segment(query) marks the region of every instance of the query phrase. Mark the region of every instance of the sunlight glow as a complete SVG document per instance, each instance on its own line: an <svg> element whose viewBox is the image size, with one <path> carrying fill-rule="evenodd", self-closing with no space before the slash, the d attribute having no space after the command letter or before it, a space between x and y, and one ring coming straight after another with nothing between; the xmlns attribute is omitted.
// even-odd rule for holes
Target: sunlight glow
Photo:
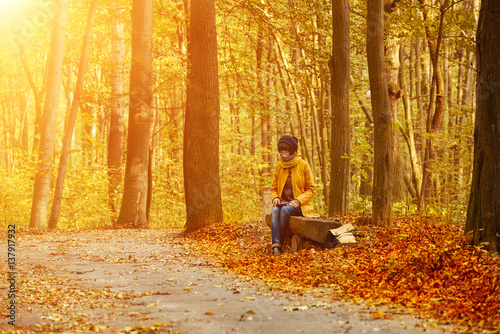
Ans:
<svg viewBox="0 0 500 334"><path fill-rule="evenodd" d="M0 0L0 15L5 16L12 13L16 11L20 4L20 0Z"/></svg>

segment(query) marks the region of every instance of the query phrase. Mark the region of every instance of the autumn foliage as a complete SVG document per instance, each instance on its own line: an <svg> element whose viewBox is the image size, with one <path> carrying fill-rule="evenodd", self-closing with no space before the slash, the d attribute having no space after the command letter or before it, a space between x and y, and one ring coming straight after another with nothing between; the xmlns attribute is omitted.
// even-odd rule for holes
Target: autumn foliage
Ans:
<svg viewBox="0 0 500 334"><path fill-rule="evenodd" d="M267 282L272 288L299 293L326 288L331 294L331 298L359 302L363 301L377 305L398 305L410 312L416 312L452 324L456 324L472 329L500 329L500 316L499 258L486 252L480 247L470 246L457 225L418 216L396 217L394 227L358 226L356 234L358 244L351 248L322 249L319 245L309 244L302 251L295 253L290 250L280 257L272 257L269 252L269 238L261 224L239 223L224 223L213 225L195 233L191 238L191 247L221 263L226 268L234 273ZM350 216L343 219L354 221L356 217Z"/></svg>

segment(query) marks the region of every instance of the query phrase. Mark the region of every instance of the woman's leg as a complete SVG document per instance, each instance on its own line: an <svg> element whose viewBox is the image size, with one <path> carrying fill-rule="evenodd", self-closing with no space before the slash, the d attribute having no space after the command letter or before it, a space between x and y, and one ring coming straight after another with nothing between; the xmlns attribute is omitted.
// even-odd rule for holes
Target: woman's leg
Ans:
<svg viewBox="0 0 500 334"><path fill-rule="evenodd" d="M274 207L272 213L272 243L272 247L276 246L281 247L283 244L286 233L288 228L289 222L291 216L302 216L302 212L300 208L294 208L290 206L283 206L282 208Z"/></svg>
<svg viewBox="0 0 500 334"><path fill-rule="evenodd" d="M280 233L281 229L280 224L280 210L282 210L278 207L273 207L271 218L272 240L272 247L281 247L282 245L281 241L282 239Z"/></svg>

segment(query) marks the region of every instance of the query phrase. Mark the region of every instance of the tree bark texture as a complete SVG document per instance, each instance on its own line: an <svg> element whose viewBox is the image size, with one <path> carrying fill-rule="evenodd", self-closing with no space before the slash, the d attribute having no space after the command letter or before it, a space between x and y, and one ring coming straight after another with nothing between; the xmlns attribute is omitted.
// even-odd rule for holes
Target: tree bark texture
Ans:
<svg viewBox="0 0 500 334"><path fill-rule="evenodd" d="M413 43L412 47L414 48L415 54L415 60L414 64L415 74L415 92L417 104L417 115L418 122L416 122L415 126L417 134L419 135L417 144L420 161L423 161L424 157L424 146L425 139L422 134L425 132L424 121L424 100L423 96L424 94L422 70L422 65L421 46L420 39L416 38Z"/></svg>
<svg viewBox="0 0 500 334"><path fill-rule="evenodd" d="M476 112L474 138L474 150L473 173L470 196L465 227L466 232L472 231L473 243L478 244L485 242L487 249L493 252L500 251L500 119L500 15L500 3L494 0L483 0L481 5L476 40L477 72L476 95Z"/></svg>
<svg viewBox="0 0 500 334"><path fill-rule="evenodd" d="M124 138L124 122L125 98L124 80L125 78L125 48L123 24L118 16L122 10L117 10L115 21L112 23L111 32L112 45L111 58L112 67L111 72L111 108L108 143L107 162L108 166L109 188L109 198L111 209L114 214L118 214L117 197L118 187L122 181L122 161Z"/></svg>
<svg viewBox="0 0 500 334"><path fill-rule="evenodd" d="M385 51L387 67L386 69L387 73L389 97L393 124L399 124L398 119L399 102L402 95L402 91L399 84L399 70L401 61L399 56L400 40L399 38L386 38L385 43ZM399 143L399 134L396 125L393 129L393 150L394 148L393 157L393 201L398 201L402 199L404 195L404 186L403 169Z"/></svg>
<svg viewBox="0 0 500 334"><path fill-rule="evenodd" d="M393 136L391 110L389 98L387 77L385 64L384 41L384 13L383 0L367 0L367 55L368 67L374 122L374 176L372 197L373 209L373 222L389 226L392 222L392 205L393 201L392 197L393 159Z"/></svg>
<svg viewBox="0 0 500 334"><path fill-rule="evenodd" d="M151 107L152 94L151 89L152 63L152 24L153 0L134 0L132 7L132 58L130 78L130 93L126 165L123 197L117 225L121 227L148 228L149 224L146 215L148 179L150 125L152 120Z"/></svg>
<svg viewBox="0 0 500 334"><path fill-rule="evenodd" d="M321 162L321 178L323 186L323 194L324 204L329 203L329 182L330 176L328 172L328 143L330 139L328 136L328 130L326 113L327 113L327 104L330 104L330 99L327 97L332 94L327 92L331 90L326 81L322 80L321 87L320 96L319 121L319 133L321 148L320 146ZM330 107L328 109L332 108Z"/></svg>
<svg viewBox="0 0 500 334"><path fill-rule="evenodd" d="M411 112L408 94L407 90L403 91L404 112L405 118L403 127L400 127L402 134L407 144L411 169L411 186L407 189L414 189L414 196L417 200L420 196L422 173L421 166L419 162L415 141L414 127L414 123L411 116ZM403 58L403 43L400 46L400 56L401 62L399 78L400 82L400 87L406 87L405 74L405 62Z"/></svg>
<svg viewBox="0 0 500 334"><path fill-rule="evenodd" d="M350 162L350 135L349 102L350 64L349 12L349 0L332 1L333 33L333 45L331 62L331 97L332 111L331 142L331 163L330 190L328 212L330 216L345 214L349 211Z"/></svg>
<svg viewBox="0 0 500 334"><path fill-rule="evenodd" d="M192 0L191 5L191 16L189 28L188 61L188 80L184 136L184 153L183 160L185 196L187 218L185 233L186 234L210 224L222 221L223 217L219 170L219 120L220 116L216 26L215 21L215 0Z"/></svg>
<svg viewBox="0 0 500 334"><path fill-rule="evenodd" d="M51 44L48 68L47 87L42 121L40 129L40 140L38 154L38 161L35 179L32 205L30 221L30 228L46 228L48 199L49 195L51 174L55 141L56 123L62 76L67 15L67 9L68 5L67 0L60 0L56 2L55 17L53 24L51 35Z"/></svg>
<svg viewBox="0 0 500 334"><path fill-rule="evenodd" d="M66 124L65 133L63 139L60 159L54 195L48 227L50 229L56 229L60 211L65 177L71 146L75 124L81 96L83 91L83 87L87 65L88 54L89 52L92 35L92 28L97 6L97 0L92 0L90 6L82 46L77 80L73 99L72 100L71 107Z"/></svg>

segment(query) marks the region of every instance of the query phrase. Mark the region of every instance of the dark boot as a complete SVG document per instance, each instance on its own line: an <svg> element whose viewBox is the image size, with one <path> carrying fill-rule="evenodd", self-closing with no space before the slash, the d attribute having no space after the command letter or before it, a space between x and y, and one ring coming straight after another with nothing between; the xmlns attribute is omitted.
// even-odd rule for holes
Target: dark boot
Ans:
<svg viewBox="0 0 500 334"><path fill-rule="evenodd" d="M282 254L283 253L280 247L273 247L272 249L272 253L274 256L278 256Z"/></svg>

